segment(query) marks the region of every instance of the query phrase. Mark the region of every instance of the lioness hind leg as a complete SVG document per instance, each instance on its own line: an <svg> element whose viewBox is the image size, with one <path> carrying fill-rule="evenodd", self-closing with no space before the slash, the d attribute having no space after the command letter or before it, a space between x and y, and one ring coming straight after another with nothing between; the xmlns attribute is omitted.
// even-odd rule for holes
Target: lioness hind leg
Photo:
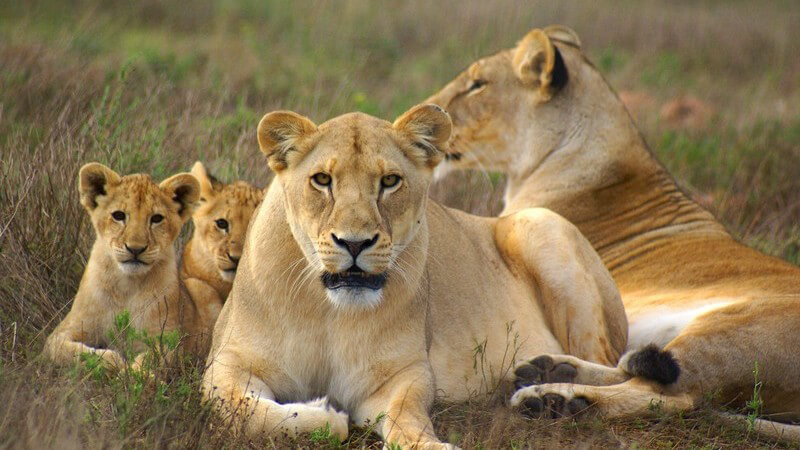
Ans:
<svg viewBox="0 0 800 450"><path fill-rule="evenodd" d="M665 346L665 350L672 354L680 366L680 374L673 389L698 395L722 390L714 401L734 407L743 407L748 400L752 398L754 386L758 384L764 412L778 420L800 420L800 354L796 349L800 348L800 302L797 298L779 297L775 298L755 299L732 304L713 310L695 318L671 341Z"/></svg>
<svg viewBox="0 0 800 450"><path fill-rule="evenodd" d="M543 308L553 333L565 352L591 362L608 365L616 364L627 343L627 320L619 292L612 277L591 245L575 226L562 217L544 208L531 208L498 219L495 228L495 239L497 246L512 269L527 274L532 284L538 285Z"/></svg>

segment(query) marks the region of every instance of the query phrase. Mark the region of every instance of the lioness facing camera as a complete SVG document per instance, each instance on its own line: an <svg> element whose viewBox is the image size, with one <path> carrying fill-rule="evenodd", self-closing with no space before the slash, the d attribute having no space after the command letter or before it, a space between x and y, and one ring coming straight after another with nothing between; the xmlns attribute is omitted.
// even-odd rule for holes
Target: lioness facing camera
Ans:
<svg viewBox="0 0 800 450"><path fill-rule="evenodd" d="M207 397L220 399L244 420L246 432L307 432L328 425L337 436L347 435L349 415L358 425L382 417L378 430L387 442L424 447L443 447L434 434L428 411L436 391L455 401L488 389L487 383L511 378L510 367L521 359L545 352L566 352L602 364L615 364L626 342L627 324L616 287L595 252L574 226L550 211L532 208L500 219L476 217L430 202L427 193L434 167L440 161L452 127L449 116L439 106L423 105L411 109L392 124L361 113L344 114L319 126L292 112L276 112L265 115L258 126L258 141L276 175L251 225L233 287L215 328L202 390Z"/></svg>
<svg viewBox="0 0 800 450"><path fill-rule="evenodd" d="M198 181L190 174L176 174L157 185L145 174L122 176L100 163L91 163L82 167L79 174L79 187L81 203L90 215L96 238L77 293L70 311L45 342L44 353L60 365L77 361L82 353L97 353L113 368L120 369L128 363L118 351L109 348L108 332L114 325L114 317L126 310L130 313L130 326L156 336L175 330L188 334L188 348L195 349L209 332L205 305L194 305L179 283L174 243L184 223L190 218L199 194ZM134 365L141 365L141 352Z"/></svg>

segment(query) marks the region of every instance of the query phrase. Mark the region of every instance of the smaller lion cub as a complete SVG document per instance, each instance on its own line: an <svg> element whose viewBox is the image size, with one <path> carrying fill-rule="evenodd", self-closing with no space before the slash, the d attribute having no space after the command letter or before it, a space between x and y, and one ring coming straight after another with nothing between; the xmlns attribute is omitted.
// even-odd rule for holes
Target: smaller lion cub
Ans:
<svg viewBox="0 0 800 450"><path fill-rule="evenodd" d="M193 166L191 172L200 183L200 202L192 217L195 228L192 237L185 247L182 259L180 276L195 304L207 305L212 322L211 327L229 294L242 252L245 236L251 217L263 198L263 191L243 181L226 184L219 181L207 171L203 164L198 161Z"/></svg>
<svg viewBox="0 0 800 450"><path fill-rule="evenodd" d="M87 265L70 311L48 338L43 352L58 364L66 365L78 360L82 353L96 353L114 369L123 369L127 362L120 352L109 348L109 330L113 329L115 317L124 311L130 314L130 326L154 336L176 330L189 335L188 344L193 350L199 335L203 333L201 315L180 284L174 243L182 227L190 217L199 197L200 187L195 177L187 173L176 174L157 185L145 174L121 176L101 163L92 163L82 166L79 175L80 201L89 214L96 236ZM140 369L144 354L140 352L132 366Z"/></svg>

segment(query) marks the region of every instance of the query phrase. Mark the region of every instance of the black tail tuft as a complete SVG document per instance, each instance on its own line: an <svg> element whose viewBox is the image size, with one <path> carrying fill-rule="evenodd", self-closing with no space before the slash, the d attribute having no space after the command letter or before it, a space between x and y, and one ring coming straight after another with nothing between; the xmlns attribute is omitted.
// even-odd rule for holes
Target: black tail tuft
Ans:
<svg viewBox="0 0 800 450"><path fill-rule="evenodd" d="M673 356L669 351L659 349L656 345L651 344L633 353L628 359L626 365L626 369L631 375L638 376L653 380L665 385L673 383L677 380L680 374L680 366Z"/></svg>

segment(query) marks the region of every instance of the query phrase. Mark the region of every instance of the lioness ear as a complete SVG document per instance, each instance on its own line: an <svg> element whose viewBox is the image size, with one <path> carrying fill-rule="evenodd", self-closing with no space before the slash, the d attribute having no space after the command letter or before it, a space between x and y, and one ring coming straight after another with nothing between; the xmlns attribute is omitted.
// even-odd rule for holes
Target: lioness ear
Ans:
<svg viewBox="0 0 800 450"><path fill-rule="evenodd" d="M218 191L222 190L223 184L210 174L208 172L204 165L200 161L196 161L191 170L191 174L196 178L199 183L200 191L200 200L203 201L213 198Z"/></svg>
<svg viewBox="0 0 800 450"><path fill-rule="evenodd" d="M109 168L97 162L84 165L79 172L79 190L81 203L90 213L98 206L97 197L107 195L109 187L119 183L121 177L115 172Z"/></svg>
<svg viewBox="0 0 800 450"><path fill-rule="evenodd" d="M182 220L187 220L191 215L198 200L200 193L200 186L198 180L192 175L188 173L182 173L171 176L159 184L159 188L169 196L178 206L178 213Z"/></svg>
<svg viewBox="0 0 800 450"><path fill-rule="evenodd" d="M538 29L534 29L525 36L518 44L514 52L512 64L516 75L523 84L539 90L542 101L548 101L556 91L566 84L568 76L563 58L558 50L553 44L545 31ZM554 33L567 33L560 28Z"/></svg>
<svg viewBox="0 0 800 450"><path fill-rule="evenodd" d="M432 168L436 166L443 158L447 141L449 140L452 128L452 124L449 114L439 106L432 104L424 104L415 106L395 120L393 124L394 129L406 134L411 140L415 150L414 154L407 155L413 160Z"/></svg>
<svg viewBox="0 0 800 450"><path fill-rule="evenodd" d="M544 32L552 41L556 41L568 44L578 48L583 47L579 37L575 31L570 28L563 25L551 25L544 28Z"/></svg>
<svg viewBox="0 0 800 450"><path fill-rule="evenodd" d="M266 114L259 123L257 132L259 145L262 152L267 156L269 167L276 173L288 167L290 161L302 156L299 152L297 145L299 140L317 130L317 126L309 119L296 113L288 111L277 111Z"/></svg>

